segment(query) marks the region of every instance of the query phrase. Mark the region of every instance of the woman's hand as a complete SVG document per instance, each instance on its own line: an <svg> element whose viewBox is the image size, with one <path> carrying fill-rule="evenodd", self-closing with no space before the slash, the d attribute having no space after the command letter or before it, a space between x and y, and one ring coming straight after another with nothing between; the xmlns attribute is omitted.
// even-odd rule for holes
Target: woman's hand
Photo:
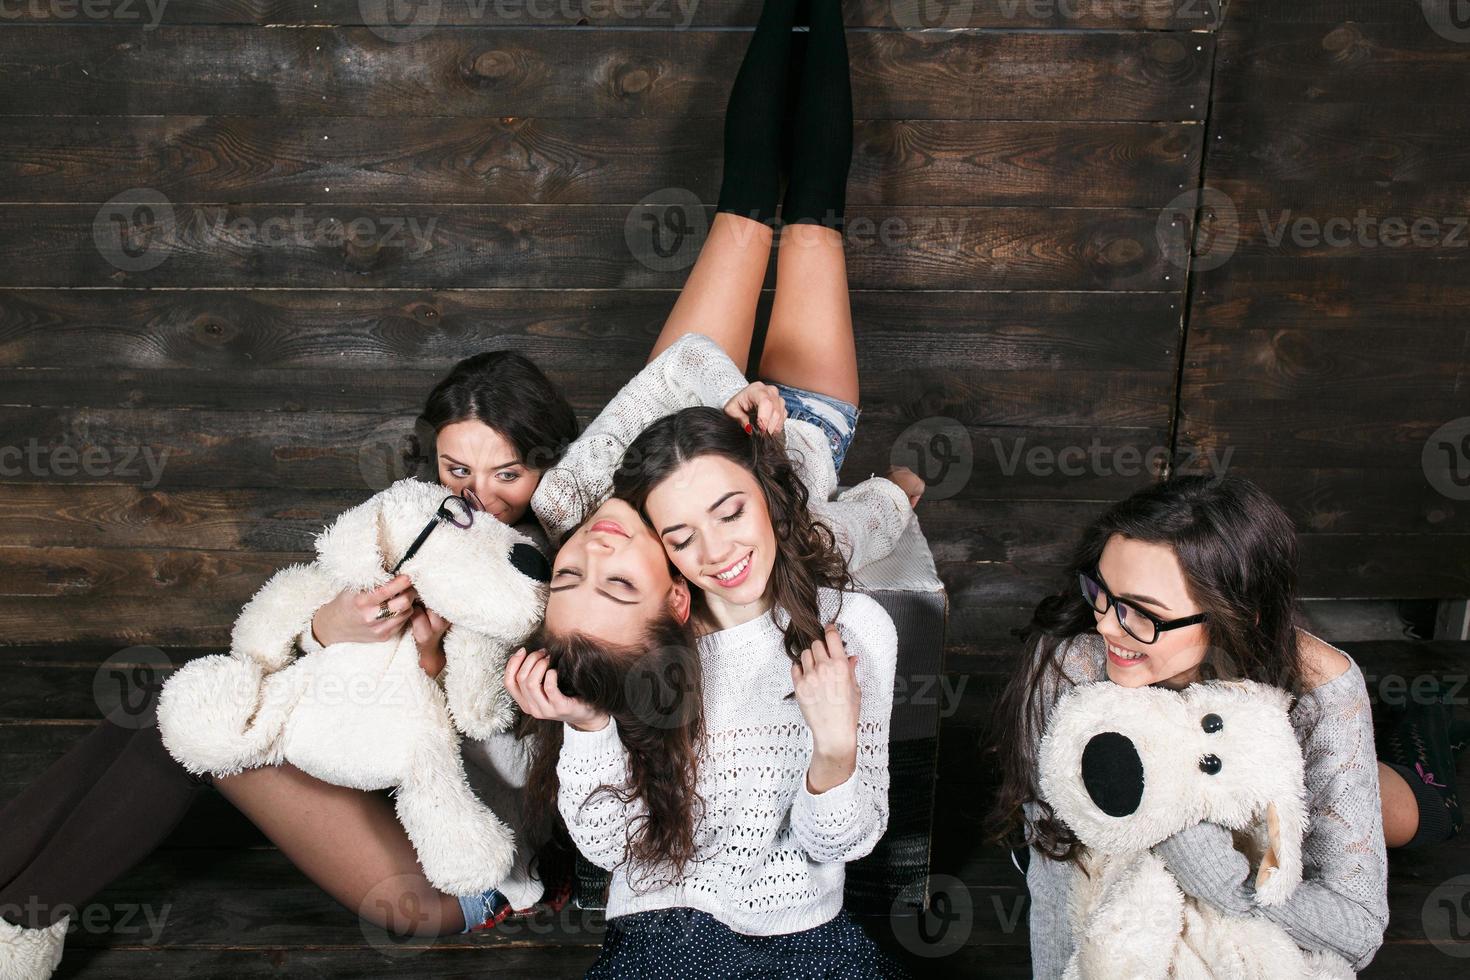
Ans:
<svg viewBox="0 0 1470 980"><path fill-rule="evenodd" d="M861 690L856 677L857 657L847 657L837 626L831 623L826 629L826 641L816 641L791 668L797 701L813 736L813 758L807 774L807 789L816 795L844 782L856 771L857 733L861 704Z"/></svg>
<svg viewBox="0 0 1470 980"><path fill-rule="evenodd" d="M430 678L437 678L447 663L443 647L443 638L451 623L421 604L416 606L411 614L410 624L419 654L419 663Z"/></svg>
<svg viewBox="0 0 1470 980"><path fill-rule="evenodd" d="M725 405L724 412L748 427L750 411L758 411L757 424L762 432L769 435L781 432L787 416L786 406L779 390L775 386L761 382L754 382L738 393Z"/></svg>
<svg viewBox="0 0 1470 980"><path fill-rule="evenodd" d="M324 646L344 642L369 643L380 642L397 636L408 622L417 597L408 575L400 574L383 585L364 592L344 591L314 613L311 626L314 637ZM391 615L379 618L385 604Z"/></svg>
<svg viewBox="0 0 1470 980"><path fill-rule="evenodd" d="M909 468L895 465L890 467L885 477L900 487L907 495L911 508L916 507L926 489L926 482Z"/></svg>
<svg viewBox="0 0 1470 980"><path fill-rule="evenodd" d="M557 684L557 672L549 666L549 657L543 649L528 654L522 647L508 659L504 674L504 686L525 713L538 719L564 722L581 731L597 731L605 728L609 720L607 714L581 701L562 694Z"/></svg>

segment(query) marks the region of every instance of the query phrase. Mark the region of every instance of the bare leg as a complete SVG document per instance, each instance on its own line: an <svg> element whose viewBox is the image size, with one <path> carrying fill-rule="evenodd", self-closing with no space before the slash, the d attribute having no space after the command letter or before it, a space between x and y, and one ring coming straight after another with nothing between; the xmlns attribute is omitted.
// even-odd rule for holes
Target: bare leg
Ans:
<svg viewBox="0 0 1470 980"><path fill-rule="evenodd" d="M685 333L699 333L714 339L741 371L745 371L752 339L758 301L768 265L773 234L769 227L757 221L728 212L718 212L695 264L650 353L649 362Z"/></svg>
<svg viewBox="0 0 1470 980"><path fill-rule="evenodd" d="M804 388L858 405L859 399L858 371L842 235L838 230L811 224L792 224L784 228L778 254L777 285L769 328L759 367L760 379Z"/></svg>
<svg viewBox="0 0 1470 980"><path fill-rule="evenodd" d="M1380 762L1378 766L1383 825L1386 847L1401 847L1412 839L1417 831L1419 823L1419 813L1416 798L1408 784L1396 771Z"/></svg>
<svg viewBox="0 0 1470 980"><path fill-rule="evenodd" d="M396 818L391 803L381 795L328 784L288 764L250 770L231 777L215 779L215 785L227 799L258 826L302 872L349 910L397 935L432 936L459 933L465 927L458 899L435 890L425 877L409 839Z"/></svg>

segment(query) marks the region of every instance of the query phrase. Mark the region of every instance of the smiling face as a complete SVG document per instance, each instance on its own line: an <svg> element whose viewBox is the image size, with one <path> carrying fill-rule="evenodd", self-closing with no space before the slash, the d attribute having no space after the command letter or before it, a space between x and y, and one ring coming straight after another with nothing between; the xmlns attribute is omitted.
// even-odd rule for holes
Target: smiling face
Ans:
<svg viewBox="0 0 1470 980"><path fill-rule="evenodd" d="M650 623L670 607L681 620L688 617L690 593L686 584L671 574L667 557L659 542L629 503L612 497L585 520L560 548L554 561L545 618L546 628L555 633L579 632L611 644L630 646L637 644Z"/></svg>
<svg viewBox="0 0 1470 980"><path fill-rule="evenodd" d="M1140 541L1114 534L1105 545L1098 564L1099 575L1110 592L1165 621L1193 615L1202 611L1188 594L1186 581L1174 550L1167 545ZM1143 644L1123 630L1112 607L1105 613L1094 613L1099 634L1107 641L1107 674L1111 681L1129 688L1161 683L1173 688L1193 682L1208 650L1207 626L1201 623L1161 632L1153 644Z"/></svg>
<svg viewBox="0 0 1470 980"><path fill-rule="evenodd" d="M486 510L502 523L515 524L525 516L533 493L539 483L541 472L525 465L515 447L499 432L483 422L471 419L444 425L436 434L437 461L439 481L458 494L470 488Z"/></svg>
<svg viewBox="0 0 1470 980"><path fill-rule="evenodd" d="M707 596L738 607L759 603L765 595L776 557L776 542L766 498L753 473L726 457L709 453L684 463L649 492L644 506L650 522L674 564L689 583L703 590Z"/></svg>

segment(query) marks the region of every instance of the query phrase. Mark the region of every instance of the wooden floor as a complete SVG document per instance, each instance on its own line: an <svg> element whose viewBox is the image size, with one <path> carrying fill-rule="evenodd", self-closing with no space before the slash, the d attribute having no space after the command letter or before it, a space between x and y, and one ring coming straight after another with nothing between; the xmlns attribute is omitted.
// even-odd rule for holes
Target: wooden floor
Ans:
<svg viewBox="0 0 1470 980"><path fill-rule="evenodd" d="M603 933L602 915L577 911L468 938L397 942L369 928L314 887L218 795L209 790L163 848L94 901L95 929L71 934L59 978L272 977L506 976L579 977L594 957ZM920 977L1024 977L1029 974L1025 883L1003 854L981 842L976 831L992 785L978 758L977 741L1005 665L955 657L949 665L942 736L933 864L936 902L922 923L914 913L862 920L870 933ZM0 799L8 799L68 748L99 715L91 681L110 649L58 648L0 648ZM1367 977L1462 978L1470 966L1470 918L1441 904L1435 889L1457 874L1470 873L1469 836L1449 846L1392 856L1390 898L1393 914L1386 942ZM1456 687L1460 717L1468 717L1470 644L1400 642L1343 644L1361 663L1375 698L1391 704L1419 678L1433 673ZM1421 915L1426 908L1459 916L1443 934L1427 935ZM1437 947L1457 927L1463 940L1456 946ZM1461 762L1460 785L1470 785L1470 766ZM170 659L180 663L191 651L170 650Z"/></svg>

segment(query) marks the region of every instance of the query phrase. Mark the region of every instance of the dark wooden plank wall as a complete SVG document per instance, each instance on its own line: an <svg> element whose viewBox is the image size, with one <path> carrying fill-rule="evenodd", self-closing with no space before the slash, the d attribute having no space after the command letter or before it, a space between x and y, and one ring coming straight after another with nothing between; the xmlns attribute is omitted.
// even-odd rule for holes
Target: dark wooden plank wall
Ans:
<svg viewBox="0 0 1470 980"><path fill-rule="evenodd" d="M1470 125L1463 98L1470 78L1470 25L1454 18L1452 5L1399 0L1348 3L1341 0L1232 0L1218 39L1206 140L1203 205L1190 294L1177 443L1180 452L1233 452L1233 464L1288 504L1302 534L1307 591L1318 596L1448 597L1470 595L1470 319L1465 312L1470 269L1470 196L1466 180Z"/></svg>
<svg viewBox="0 0 1470 980"><path fill-rule="evenodd" d="M0 371L6 446L97 448L89 473L44 452L0 476L0 637L5 642L220 643L241 601L336 511L372 489L373 462L398 439L434 378L459 356L513 345L548 367L587 419L641 363L685 273L639 260L648 244L625 237L630 212L652 192L681 187L708 205L718 190L722 102L760 5L754 0L613 8L605 4L418 4L437 21L390 25L378 3L168 3L156 27L145 4L93 19L55 5L30 5L0 26ZM947 419L969 430L968 475L932 495L923 518L953 597L953 655L1003 652L1007 631L1049 578L1075 531L1104 504L1153 478L1143 464L1065 474L1016 452L1052 456L1093 443L1141 458L1170 441L1187 282L1188 222L1160 223L1177 196L1198 185L1219 9L1205 0L1083 5L985 0L938 8L847 2L858 127L850 200L849 252L866 412L845 478L882 469L913 427ZM921 23L978 30L920 34Z"/></svg>
<svg viewBox="0 0 1470 980"><path fill-rule="evenodd" d="M69 476L53 461L0 478L0 689L0 798L9 799L94 723L97 665L127 644L166 644L174 664L218 645L242 601L339 509L372 490L430 382L459 356L499 345L526 349L564 383L585 419L639 366L683 275L639 264L622 233L629 211L654 190L677 187L712 202L718 184L718 112L758 1L712 0L630 24L589 2L487 20L484 4L445 0L435 29L406 41L354 0L299 4L207 0L168 4L157 29L32 6L0 28L0 446L100 446L110 470ZM1306 531L1305 588L1312 596L1466 594L1465 505L1431 492L1418 453L1436 422L1466 414L1463 263L1449 248L1396 255L1303 252L1246 235L1224 265L1188 268L1197 212L1178 196L1207 183L1247 208L1462 210L1467 49L1427 30L1416 0L1235 0L1223 14L1199 0L1066 5L988 0L937 7L847 0L859 127L851 193L854 217L907 222L885 240L849 239L867 411L846 477L883 466L905 429L926 419L954 419L970 433L969 476L925 503L922 516L953 599L934 846L935 889L969 901L949 955L931 958L902 918L865 925L922 976L1027 976L1024 887L1003 857L974 832L994 786L976 760L976 740L1012 651L1004 636L1040 594L1083 523L1153 474L1008 464L1014 451L1066 449L1232 451L1232 466L1268 484ZM212 793L158 854L98 901L114 906L171 895L171 918L161 947L102 931L69 942L66 975L328 976L581 974L601 938L600 918L568 914L549 928L413 944L389 957L364 952L364 933ZM1390 937L1372 976L1453 976L1455 965L1420 920L1464 847L1395 856ZM373 249L368 242L256 242L230 222L295 216L417 220L433 250ZM106 201L139 188L159 192L185 227L169 237L144 213L129 214L133 245L161 263L123 270L100 253L92 231ZM1462 647L1350 648L1372 677L1464 676ZM128 453L169 452L159 481ZM919 22L977 30L916 36Z"/></svg>

